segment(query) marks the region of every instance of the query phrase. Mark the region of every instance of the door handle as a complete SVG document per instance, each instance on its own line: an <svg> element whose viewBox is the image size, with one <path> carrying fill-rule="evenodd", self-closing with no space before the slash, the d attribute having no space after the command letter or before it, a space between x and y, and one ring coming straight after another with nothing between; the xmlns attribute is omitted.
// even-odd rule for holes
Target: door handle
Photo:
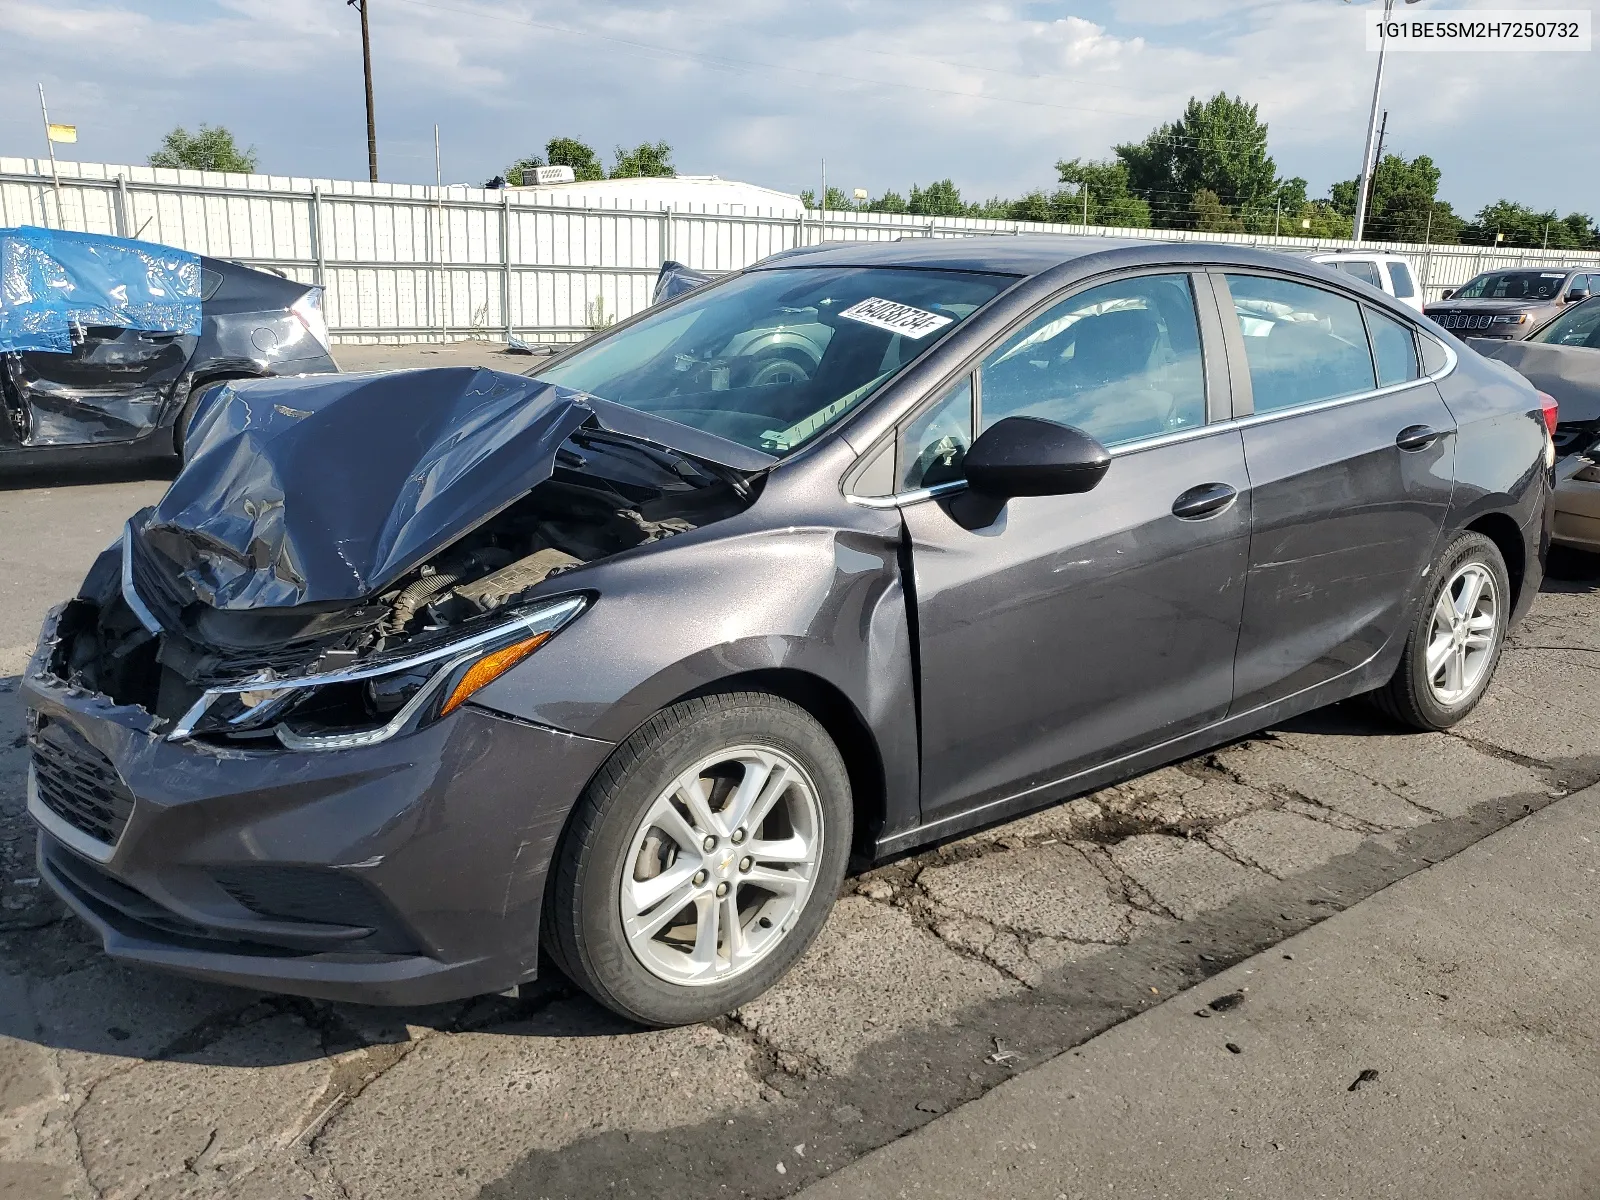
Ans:
<svg viewBox="0 0 1600 1200"><path fill-rule="evenodd" d="M1200 520L1217 514L1228 508L1237 497L1237 490L1228 484L1216 482L1197 486L1184 492L1173 502L1172 511L1175 516L1184 520Z"/></svg>
<svg viewBox="0 0 1600 1200"><path fill-rule="evenodd" d="M170 343L176 340L180 335L175 332L153 331L144 331L139 333L139 339L143 341L161 344Z"/></svg>
<svg viewBox="0 0 1600 1200"><path fill-rule="evenodd" d="M1400 450L1410 452L1420 451L1431 445L1441 434L1426 425L1414 425L1404 429L1396 436L1395 443Z"/></svg>

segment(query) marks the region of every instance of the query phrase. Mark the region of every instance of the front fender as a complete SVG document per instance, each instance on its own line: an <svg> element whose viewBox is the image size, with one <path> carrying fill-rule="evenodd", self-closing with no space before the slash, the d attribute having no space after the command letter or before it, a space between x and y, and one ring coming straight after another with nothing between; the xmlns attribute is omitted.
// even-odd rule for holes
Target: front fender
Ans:
<svg viewBox="0 0 1600 1200"><path fill-rule="evenodd" d="M609 742L621 742L657 712L686 695L756 671L793 671L823 681L846 698L875 744L884 773L887 830L908 827L918 820L917 732L910 631L899 563L898 515L890 514L878 531L824 528L756 530L738 536L677 539L561 577L562 584L593 590L598 597L586 613L530 659L475 695L474 702L507 715Z"/></svg>

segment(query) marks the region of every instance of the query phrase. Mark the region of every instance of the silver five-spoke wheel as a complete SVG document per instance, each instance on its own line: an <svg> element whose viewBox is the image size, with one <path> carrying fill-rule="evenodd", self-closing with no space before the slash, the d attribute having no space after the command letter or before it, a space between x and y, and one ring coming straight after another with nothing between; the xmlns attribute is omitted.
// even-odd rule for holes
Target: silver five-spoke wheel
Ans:
<svg viewBox="0 0 1600 1200"><path fill-rule="evenodd" d="M621 916L627 944L648 972L670 983L696 985L721 982L752 968L776 947L806 904L816 877L824 820L814 784L794 758L770 746L750 743L709 754L676 778L652 803L634 830L620 881Z"/></svg>
<svg viewBox="0 0 1600 1200"><path fill-rule="evenodd" d="M1426 653L1426 675L1433 697L1443 705L1454 705L1473 692L1494 660L1498 610L1498 595L1495 581L1488 567L1473 561L1461 567L1445 585L1434 608Z"/></svg>

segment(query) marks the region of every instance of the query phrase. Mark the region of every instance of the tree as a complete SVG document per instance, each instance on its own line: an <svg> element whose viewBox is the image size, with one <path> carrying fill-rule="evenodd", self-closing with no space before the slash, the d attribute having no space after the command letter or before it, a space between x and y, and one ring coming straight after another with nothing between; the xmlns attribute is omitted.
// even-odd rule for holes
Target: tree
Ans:
<svg viewBox="0 0 1600 1200"><path fill-rule="evenodd" d="M1113 150L1128 172L1130 193L1148 202L1155 225L1193 227L1196 217L1190 208L1199 192L1210 191L1222 207L1242 213L1274 212L1278 185L1275 163L1267 153L1267 125L1259 120L1257 106L1220 92L1205 102L1192 97L1178 121L1161 125L1140 142L1117 145Z"/></svg>
<svg viewBox="0 0 1600 1200"><path fill-rule="evenodd" d="M1594 223L1586 214L1576 213L1560 219L1554 210L1538 212L1525 205L1502 199L1485 206L1463 230L1461 240L1469 243L1491 245L1497 242L1496 234L1502 235L1501 244L1520 247L1563 249L1600 248L1600 237L1596 237Z"/></svg>
<svg viewBox="0 0 1600 1200"><path fill-rule="evenodd" d="M967 216L967 210L961 199L959 190L949 178L931 183L924 189L913 183L906 204L905 211L911 214L929 216Z"/></svg>
<svg viewBox="0 0 1600 1200"><path fill-rule="evenodd" d="M906 199L894 190L888 190L881 196L868 202L866 206L866 211L901 214L909 211Z"/></svg>
<svg viewBox="0 0 1600 1200"><path fill-rule="evenodd" d="M254 146L241 151L236 145L233 135L226 127L202 124L196 133L191 134L182 126L176 127L162 138L162 147L148 157L148 165L156 167L239 173L252 173L257 169L258 159Z"/></svg>
<svg viewBox="0 0 1600 1200"><path fill-rule="evenodd" d="M1381 159L1372 175L1370 199L1364 235L1376 239L1418 243L1451 244L1458 242L1464 224L1448 203L1436 199L1441 173L1428 155L1420 155L1409 161L1399 155L1389 154ZM1331 191L1331 206L1342 215L1353 217L1359 185L1358 178L1335 183Z"/></svg>
<svg viewBox="0 0 1600 1200"><path fill-rule="evenodd" d="M579 139L564 137L554 137L547 142L544 156L534 155L521 158L505 168L503 175L487 182L486 187L510 186L523 186L531 182L531 173L533 169L545 166L567 166L572 168L576 182L587 182L605 178L605 171L594 149Z"/></svg>
<svg viewBox="0 0 1600 1200"><path fill-rule="evenodd" d="M615 162L610 173L610 178L653 177L672 177L677 173L671 161L672 149L664 140L653 144L643 142L631 150L626 150L620 145L615 148Z"/></svg>
<svg viewBox="0 0 1600 1200"><path fill-rule="evenodd" d="M576 182L586 182L599 180L605 177L604 166L594 149L579 139L563 137L549 139L546 146L546 159L550 166L568 166L573 170Z"/></svg>
<svg viewBox="0 0 1600 1200"><path fill-rule="evenodd" d="M1191 227L1199 231L1216 232L1242 232L1243 225L1228 206L1224 205L1217 193L1203 187L1192 197L1189 216Z"/></svg>
<svg viewBox="0 0 1600 1200"><path fill-rule="evenodd" d="M1048 216L1041 218L1020 218L1109 226L1148 228L1152 221L1151 205L1147 200L1131 193L1129 167L1121 160L1091 161L1072 159L1055 163L1060 183L1072 185L1072 191L1060 190L1048 199ZM1030 211L1037 211L1037 200L1028 197Z"/></svg>
<svg viewBox="0 0 1600 1200"><path fill-rule="evenodd" d="M830 212L837 211L858 209L860 206L840 188L830 185L827 190L827 208ZM809 209L816 209L816 194L813 190L807 189L800 192L800 197L805 207Z"/></svg>

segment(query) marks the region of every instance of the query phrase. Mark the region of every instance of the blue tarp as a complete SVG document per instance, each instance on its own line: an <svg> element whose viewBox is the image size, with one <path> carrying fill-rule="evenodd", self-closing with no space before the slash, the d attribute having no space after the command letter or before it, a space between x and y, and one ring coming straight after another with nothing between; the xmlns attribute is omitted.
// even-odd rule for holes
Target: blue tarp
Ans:
<svg viewBox="0 0 1600 1200"><path fill-rule="evenodd" d="M201 276L199 255L165 246L104 235L25 227L0 229L0 351L72 352L72 324L198 335L201 327Z"/></svg>

